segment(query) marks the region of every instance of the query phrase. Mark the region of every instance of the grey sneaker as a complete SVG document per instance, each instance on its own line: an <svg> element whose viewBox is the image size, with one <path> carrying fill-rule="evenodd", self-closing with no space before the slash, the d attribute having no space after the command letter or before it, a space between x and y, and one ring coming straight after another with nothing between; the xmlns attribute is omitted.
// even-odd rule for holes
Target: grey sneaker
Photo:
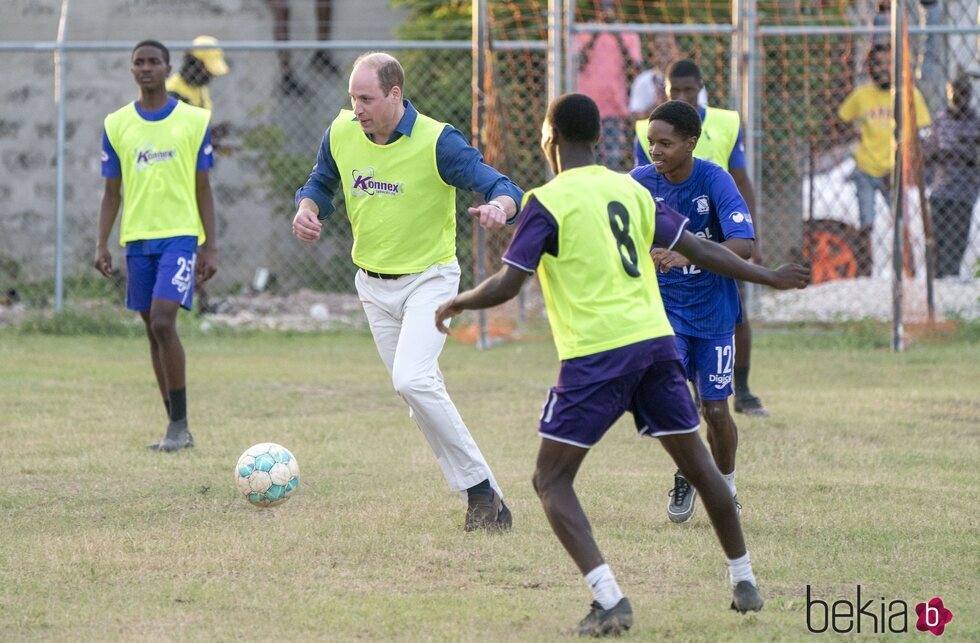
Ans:
<svg viewBox="0 0 980 643"><path fill-rule="evenodd" d="M668 518L675 523L683 523L688 521L693 517L695 510L696 490L679 472L675 474L674 488L669 493L669 500L667 508Z"/></svg>
<svg viewBox="0 0 980 643"><path fill-rule="evenodd" d="M758 588L747 580L743 580L736 585L733 591L733 599L730 608L744 614L749 611L760 612L764 605L764 601Z"/></svg>
<svg viewBox="0 0 980 643"><path fill-rule="evenodd" d="M577 626L573 632L579 636L603 637L608 636L618 636L630 629L633 624L633 612L628 598L623 597L616 605L607 610L602 608L598 602L594 601L591 605L591 611Z"/></svg>
<svg viewBox="0 0 980 643"><path fill-rule="evenodd" d="M740 519L742 512L742 506L739 502L736 494L733 498L735 504L737 515Z"/></svg>
<svg viewBox="0 0 980 643"><path fill-rule="evenodd" d="M147 448L158 451L171 452L186 448L194 448L194 440L192 435L189 430L188 424L186 419L178 422L171 422L168 424L165 437L158 441L147 446Z"/></svg>
<svg viewBox="0 0 980 643"><path fill-rule="evenodd" d="M480 529L485 529L489 531L502 531L510 529L512 522L512 516L497 493L492 491L491 494L473 494L468 499L468 505L464 525L464 531L468 532Z"/></svg>

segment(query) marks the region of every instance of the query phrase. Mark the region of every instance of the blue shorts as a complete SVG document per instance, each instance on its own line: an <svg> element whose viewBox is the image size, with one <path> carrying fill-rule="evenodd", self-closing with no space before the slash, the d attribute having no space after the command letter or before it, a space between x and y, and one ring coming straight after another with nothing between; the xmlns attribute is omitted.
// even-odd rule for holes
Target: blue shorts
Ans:
<svg viewBox="0 0 980 643"><path fill-rule="evenodd" d="M181 250L170 250L159 254L150 254L128 255L126 259L128 276L126 305L128 309L143 312L150 310L152 299L164 299L178 302L186 310L192 310L195 276L196 252Z"/></svg>
<svg viewBox="0 0 980 643"><path fill-rule="evenodd" d="M688 379L694 384L701 399L710 401L725 400L733 393L732 382L735 351L734 335L718 338L707 339L677 334L675 339Z"/></svg>
<svg viewBox="0 0 980 643"><path fill-rule="evenodd" d="M655 362L647 368L609 379L579 386L556 386L551 389L543 409L539 427L541 437L588 449L598 442L610 427L628 410L633 414L638 433L657 437L697 431L701 422L686 382L682 363L678 360Z"/></svg>

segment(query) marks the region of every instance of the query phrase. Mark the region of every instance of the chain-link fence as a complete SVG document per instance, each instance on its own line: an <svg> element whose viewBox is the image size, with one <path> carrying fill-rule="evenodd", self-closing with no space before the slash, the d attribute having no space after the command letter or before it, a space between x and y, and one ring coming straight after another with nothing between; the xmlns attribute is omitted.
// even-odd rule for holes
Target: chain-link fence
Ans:
<svg viewBox="0 0 980 643"><path fill-rule="evenodd" d="M634 165L635 118L654 104L630 108L630 87L641 80L654 88L654 101L665 98L658 86L670 61L692 57L703 70L707 104L740 110L745 133L747 169L755 190L759 240L767 264L806 256L813 264L815 284L801 293L755 292L755 317L774 321L891 318L892 219L886 190L869 187L875 215L860 218L859 187L869 193L853 157L861 131L840 119L838 111L850 92L867 81L866 55L874 43L889 45L888 18L872 0L784 2L588 0L488 2L487 86L480 146L489 161L525 188L544 182L546 169L537 144L550 90L592 91L580 81L599 82L605 124L599 159L623 171ZM334 23L326 35L309 23L319 2L294 2L293 13L294 41L274 43L275 14L263 0L187 0L179 5L182 21L170 23L163 0L125 1L107 23L80 0L61 50L63 57L63 289L65 306L79 311L94 299L118 296L121 280L106 283L90 268L101 187L98 155L103 117L136 96L129 68L129 36L152 36L174 43L172 65L179 71L192 36L207 32L220 37L232 72L211 81L214 125L227 123L212 173L219 230L220 266L206 293L211 308L259 290L288 297L298 292L351 292L350 231L342 203L315 247L301 245L290 236L293 195L309 173L324 128L347 102L346 82L352 60L366 49L385 49L397 55L406 69L406 95L422 112L455 125L470 138L473 119L473 54L468 3L397 3L393 14L384 0L375 0L373 15L387 15L403 40L390 40L390 33L369 32L335 3ZM0 58L10 72L0 77L0 156L7 176L0 182L0 288L28 311L54 305L56 289L57 106L52 101L55 69L51 55L61 1L14 2L12 21L0 30ZM976 270L980 241L976 187L977 141L965 135L964 114L950 112L945 98L948 80L973 89L979 72L977 0L928 3L906 0L916 84L937 127L924 128L922 188L931 211L937 253L935 294L939 315L979 317ZM909 312L924 311L925 239L916 184L910 187L905 269ZM460 193L457 241L466 286L472 283L478 247L466 208L474 196ZM495 269L510 232L485 239L486 269ZM515 321L526 308L516 307L503 314ZM568 46L556 51L548 43L565 40ZM296 29L298 12L310 12ZM610 64L614 73L589 67Z"/></svg>
<svg viewBox="0 0 980 643"><path fill-rule="evenodd" d="M606 143L598 150L609 166L625 170L633 164L633 155L621 140L636 141L631 122L647 111L665 96L662 81L670 61L690 57L701 67L706 92L699 97L700 103L740 111L745 132L746 162L756 197L757 237L767 264L806 258L814 268L814 285L800 293L757 292L753 302L757 318L774 321L831 320L891 317L893 228L890 199L892 100L889 89L891 72L890 3L869 0L854 2L651 2L599 0L573 4L575 21L570 30L573 48L568 60L570 86L587 93L593 88L604 110ZM977 317L980 291L976 277L980 247L976 123L975 108L955 111L947 105L947 85L953 80L968 91L980 77L978 3L972 0L936 2L905 1L902 5L910 27L913 76L935 127L921 128L924 169L919 180L909 183L904 237L905 315L910 322L926 318L926 244L918 186L931 210L936 249L935 298L938 315ZM867 62L872 50L882 49L886 90L871 91ZM901 140L902 148L914 152L913 141ZM876 163L862 163L869 148ZM842 114L842 106L854 91L856 95Z"/></svg>

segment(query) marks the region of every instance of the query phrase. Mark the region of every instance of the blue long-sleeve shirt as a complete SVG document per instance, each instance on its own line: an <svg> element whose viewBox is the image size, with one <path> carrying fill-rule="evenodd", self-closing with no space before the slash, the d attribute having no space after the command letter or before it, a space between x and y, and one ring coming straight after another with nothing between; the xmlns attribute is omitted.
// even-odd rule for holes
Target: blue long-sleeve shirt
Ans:
<svg viewBox="0 0 980 643"><path fill-rule="evenodd" d="M484 163L482 154L469 144L461 132L447 124L436 142L436 159L438 171L444 182L458 189L482 194L488 202L502 195L511 197L519 209L524 192L507 177L492 167ZM341 181L339 170L330 150L330 127L323 136L315 165L305 185L296 191L295 200L297 207L303 198L308 198L316 202L319 208L318 219L323 220L336 210L333 200ZM405 112L386 144L391 144L402 136L411 136L418 114L411 102L404 99ZM516 219L516 214L507 221L512 224Z"/></svg>

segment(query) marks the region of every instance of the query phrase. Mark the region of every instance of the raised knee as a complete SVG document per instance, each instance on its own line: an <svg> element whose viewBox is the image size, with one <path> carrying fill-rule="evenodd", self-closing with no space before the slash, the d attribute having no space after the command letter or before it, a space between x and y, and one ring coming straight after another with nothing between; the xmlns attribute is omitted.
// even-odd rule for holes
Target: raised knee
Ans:
<svg viewBox="0 0 980 643"><path fill-rule="evenodd" d="M414 394L424 389L426 385L427 378L412 374L394 372L392 375L392 384L396 392L403 397L410 397Z"/></svg>

